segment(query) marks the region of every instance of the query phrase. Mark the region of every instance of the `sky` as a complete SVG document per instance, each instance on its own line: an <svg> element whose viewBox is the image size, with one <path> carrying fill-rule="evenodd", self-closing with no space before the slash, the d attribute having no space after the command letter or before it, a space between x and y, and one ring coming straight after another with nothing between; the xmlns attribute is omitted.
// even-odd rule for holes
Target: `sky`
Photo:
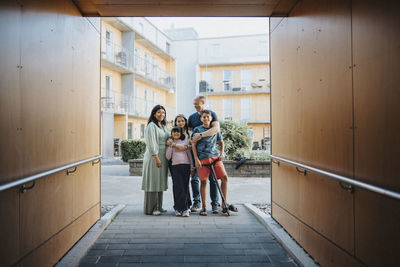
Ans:
<svg viewBox="0 0 400 267"><path fill-rule="evenodd" d="M162 30L171 28L172 23L175 28L193 27L199 35L199 38L220 37L226 36L268 33L268 18L236 17L146 17L156 26Z"/></svg>

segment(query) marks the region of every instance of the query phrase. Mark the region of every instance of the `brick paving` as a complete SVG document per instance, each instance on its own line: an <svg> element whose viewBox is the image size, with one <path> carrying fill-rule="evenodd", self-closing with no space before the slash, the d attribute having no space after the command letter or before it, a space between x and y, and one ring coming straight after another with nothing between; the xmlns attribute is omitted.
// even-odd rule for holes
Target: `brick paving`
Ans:
<svg viewBox="0 0 400 267"><path fill-rule="evenodd" d="M115 267L136 266L181 266L200 267L238 266L242 267L251 266L297 266L287 253L276 241L263 225L242 205L237 205L239 212L233 216L227 217L209 212L208 216L201 216L197 213L192 213L189 218L175 217L171 211L158 217L145 215L137 206L127 206L106 229L81 261L79 266L111 266Z"/></svg>

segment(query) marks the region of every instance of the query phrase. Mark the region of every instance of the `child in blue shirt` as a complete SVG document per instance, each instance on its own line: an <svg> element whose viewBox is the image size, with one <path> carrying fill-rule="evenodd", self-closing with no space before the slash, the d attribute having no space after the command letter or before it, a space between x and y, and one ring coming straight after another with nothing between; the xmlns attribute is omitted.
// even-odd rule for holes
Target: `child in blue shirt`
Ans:
<svg viewBox="0 0 400 267"><path fill-rule="evenodd" d="M209 167L204 167L201 165L208 165L217 161L214 165L214 169L217 177L216 178L221 180L221 190L229 210L237 212L237 208L235 206L227 204L227 195L228 177L222 161L224 158L224 143L220 132L212 136L202 137L200 140L193 144L192 148L195 160L195 163L201 184L200 191L202 202L202 208L199 215L207 216L206 201L207 182L210 171ZM211 110L202 110L200 120L202 121L202 125L197 127L193 130L193 134L205 132L211 128L212 114ZM221 149L219 152L215 147L217 141L220 143Z"/></svg>

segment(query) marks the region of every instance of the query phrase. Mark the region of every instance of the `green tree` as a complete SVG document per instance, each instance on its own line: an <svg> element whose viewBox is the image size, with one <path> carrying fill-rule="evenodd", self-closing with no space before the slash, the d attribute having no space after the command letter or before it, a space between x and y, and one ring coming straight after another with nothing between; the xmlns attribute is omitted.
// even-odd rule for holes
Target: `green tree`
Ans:
<svg viewBox="0 0 400 267"><path fill-rule="evenodd" d="M224 139L226 159L231 160L238 158L244 157L249 155L251 148L251 137L249 133L249 127L244 123L240 123L229 120L221 121L220 124L221 133Z"/></svg>

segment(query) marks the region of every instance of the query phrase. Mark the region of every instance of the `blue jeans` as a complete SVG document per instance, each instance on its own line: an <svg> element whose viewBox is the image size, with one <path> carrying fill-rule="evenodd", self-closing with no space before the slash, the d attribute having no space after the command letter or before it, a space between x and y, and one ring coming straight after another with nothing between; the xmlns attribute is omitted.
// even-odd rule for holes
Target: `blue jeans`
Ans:
<svg viewBox="0 0 400 267"><path fill-rule="evenodd" d="M197 201L200 202L200 183L199 178L197 172L195 172L195 173L191 178L191 184L193 197L193 201ZM216 184L213 179L212 180L210 176L209 179L210 183L210 191L211 205L218 205L219 197L218 189Z"/></svg>

